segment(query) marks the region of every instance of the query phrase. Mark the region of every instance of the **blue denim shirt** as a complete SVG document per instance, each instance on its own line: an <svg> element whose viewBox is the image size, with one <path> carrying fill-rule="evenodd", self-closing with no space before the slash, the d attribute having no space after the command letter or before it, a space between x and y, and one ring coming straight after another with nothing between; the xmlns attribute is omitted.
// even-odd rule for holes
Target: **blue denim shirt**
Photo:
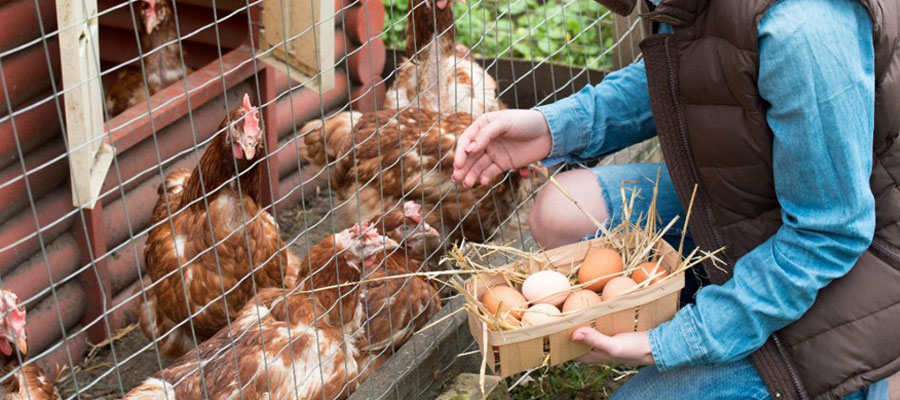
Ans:
<svg viewBox="0 0 900 400"><path fill-rule="evenodd" d="M848 272L872 241L875 223L874 200L869 184L872 162L874 115L874 56L871 19L862 5L856 0L781 0L771 7L758 24L760 64L758 82L759 92L769 104L766 117L773 132L773 163L775 191L782 210L783 225L776 234L736 262L732 279L723 285L709 285L698 291L695 303L681 308L672 320L649 331L652 354L660 371L680 366L720 364L744 358L761 346L771 334L801 317L812 304L819 290ZM655 136L643 62L639 62L609 75L603 82L557 102L537 108L545 115L552 133L554 147L545 163L593 159Z"/></svg>

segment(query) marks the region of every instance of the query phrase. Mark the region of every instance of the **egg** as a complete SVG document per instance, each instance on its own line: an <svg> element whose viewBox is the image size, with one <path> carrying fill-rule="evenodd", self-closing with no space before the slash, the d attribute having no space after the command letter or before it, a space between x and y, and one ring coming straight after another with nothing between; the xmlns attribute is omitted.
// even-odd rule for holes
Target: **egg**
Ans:
<svg viewBox="0 0 900 400"><path fill-rule="evenodd" d="M497 315L499 309L501 316L505 318L506 322L516 326L527 305L527 300L515 289L505 285L499 285L491 288L483 295L481 301L492 315Z"/></svg>
<svg viewBox="0 0 900 400"><path fill-rule="evenodd" d="M604 302L619 296L633 287L637 286L636 282L630 278L626 277L616 277L609 281L604 288L601 297Z"/></svg>
<svg viewBox="0 0 900 400"><path fill-rule="evenodd" d="M655 262L644 262L646 263L639 264L632 272L631 278L639 284L649 279L651 275L656 276L649 284L654 284L665 278L668 274L664 266L660 265L657 267Z"/></svg>
<svg viewBox="0 0 900 400"><path fill-rule="evenodd" d="M534 273L525 280L522 286L522 293L529 302L536 303L546 303L555 306L559 306L565 301L569 294L567 290L571 288L571 284L566 276L558 272L549 270L545 270Z"/></svg>
<svg viewBox="0 0 900 400"><path fill-rule="evenodd" d="M577 281L580 283L585 283L601 277L606 277L586 286L587 289L598 292L613 278L615 274L622 272L624 267L621 255L616 251L610 248L598 248L590 251L584 259L578 273Z"/></svg>
<svg viewBox="0 0 900 400"><path fill-rule="evenodd" d="M523 326L534 326L553 322L561 316L561 312L558 308L546 303L540 303L529 308L524 314L521 321Z"/></svg>
<svg viewBox="0 0 900 400"><path fill-rule="evenodd" d="M570 294L563 305L562 310L565 313L590 307L601 302L602 300L600 295L590 290L580 290Z"/></svg>

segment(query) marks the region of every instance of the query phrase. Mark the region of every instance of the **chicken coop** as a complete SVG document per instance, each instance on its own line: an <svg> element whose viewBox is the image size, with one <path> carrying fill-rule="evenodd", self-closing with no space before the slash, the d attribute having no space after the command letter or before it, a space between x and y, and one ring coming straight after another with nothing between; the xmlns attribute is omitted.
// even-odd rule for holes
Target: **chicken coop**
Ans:
<svg viewBox="0 0 900 400"><path fill-rule="evenodd" d="M446 269L440 261L449 247L470 241L532 247L526 224L528 208L546 176L511 173L475 190L450 182L447 160L457 135L482 113L507 108L529 108L560 99L641 58L637 45L648 29L637 16L619 17L590 0L309 0L0 0L0 282L5 304L1 334L4 367L0 379L6 382L25 374L41 374L59 394L21 387L33 398L186 398L187 393L205 398L374 398L427 398L440 386L438 376L476 346L454 317L454 294L424 272ZM660 157L651 141L595 163L613 163ZM436 352L449 338L456 344L448 354ZM427 368L409 363L429 358Z"/></svg>

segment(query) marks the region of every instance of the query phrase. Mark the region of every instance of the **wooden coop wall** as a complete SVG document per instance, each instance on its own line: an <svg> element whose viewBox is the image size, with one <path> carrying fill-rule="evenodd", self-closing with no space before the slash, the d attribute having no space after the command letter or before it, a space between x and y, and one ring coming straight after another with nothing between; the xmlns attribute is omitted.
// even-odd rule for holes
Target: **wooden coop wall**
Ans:
<svg viewBox="0 0 900 400"><path fill-rule="evenodd" d="M381 78L385 63L385 45L378 36L384 23L384 8L379 0L335 1L335 87L326 93L305 89L285 75L253 61L259 13L258 1L248 11L232 14L249 3L243 0L216 0L216 11L211 0L177 0L178 17L188 66L196 69L195 73L150 97L151 119L146 104L140 104L107 121L111 144L116 148L116 159L104 183L101 197L93 211L73 209L66 152L61 125L60 65L54 0L0 0L0 78L8 90L0 92L0 285L15 292L26 304L29 353L47 371L55 371L57 366L78 364L89 342L97 342L120 326L131 304L121 304L138 286L138 268L143 269L143 250L145 234L161 177L156 165L193 146L214 133L225 112L224 89L230 105L238 104L241 94L249 93L255 104L261 104L269 151L268 170L276 210L296 204L302 193L314 190L319 181L308 181L316 172L301 168L298 151L303 142L294 140L294 126L349 102L354 109L367 112L383 102L385 88ZM100 18L100 55L102 70L137 57L137 40L130 12L125 6ZM164 172L194 165L198 152L191 152L161 165ZM98 0L99 11L122 3L117 0ZM248 12L253 23L248 29Z"/></svg>

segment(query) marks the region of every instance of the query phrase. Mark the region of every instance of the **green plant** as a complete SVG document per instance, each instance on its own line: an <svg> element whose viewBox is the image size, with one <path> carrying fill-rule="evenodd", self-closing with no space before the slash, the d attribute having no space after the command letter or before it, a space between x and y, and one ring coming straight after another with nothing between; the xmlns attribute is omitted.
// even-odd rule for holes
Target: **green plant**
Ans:
<svg viewBox="0 0 900 400"><path fill-rule="evenodd" d="M512 399L519 400L582 400L607 399L620 386L624 383L633 371L629 369L619 370L609 366L594 364L582 364L575 362L568 362L557 366L533 371L525 381L512 389L509 394ZM515 375L507 379L507 384L512 385L522 376Z"/></svg>
<svg viewBox="0 0 900 400"><path fill-rule="evenodd" d="M615 42L612 26L612 14L593 0L548 0L542 3L536 0L471 0L467 3L455 2L454 7L458 41L472 49L476 55L487 58L510 57L539 61L550 61L597 69L609 69L611 65L611 48ZM387 15L383 37L390 48L404 49L406 19L408 15L408 0L383 0Z"/></svg>

